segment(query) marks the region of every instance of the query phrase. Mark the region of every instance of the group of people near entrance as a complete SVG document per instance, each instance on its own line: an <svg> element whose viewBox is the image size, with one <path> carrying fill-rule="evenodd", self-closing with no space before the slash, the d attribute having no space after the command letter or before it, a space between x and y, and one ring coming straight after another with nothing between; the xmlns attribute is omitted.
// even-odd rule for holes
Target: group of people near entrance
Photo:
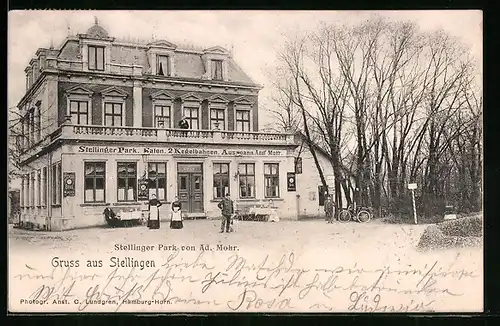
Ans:
<svg viewBox="0 0 500 326"><path fill-rule="evenodd" d="M148 229L160 229L160 214L159 209L162 205L161 201L158 200L155 194L152 194L151 198L148 203L148 208L149 214L147 222ZM183 221L181 213L182 206L176 195L174 202L172 202L171 209L170 228L175 229L183 229Z"/></svg>
<svg viewBox="0 0 500 326"><path fill-rule="evenodd" d="M234 202L230 199L230 195L228 192L226 195L218 205L222 213L221 234L225 231L229 233L233 231L232 224L233 222L231 218L234 212ZM152 194L151 198L148 203L149 217L148 215L147 225L149 229L160 229L160 213L159 209L162 205L161 201L158 200L155 194ZM171 203L170 224L170 228L175 229L183 229L183 219L181 211L182 207L181 203L176 195L174 202Z"/></svg>
<svg viewBox="0 0 500 326"><path fill-rule="evenodd" d="M234 204L230 197L230 193L226 193L225 197L219 202L218 207L221 211L222 217L220 233L228 232L227 233L234 231L233 226ZM161 201L158 200L154 193L148 203L148 207L149 215L147 225L149 229L160 229L160 214L159 209L162 205ZM183 227L182 206L176 195L174 202L171 203L170 224L170 228L175 229L182 229ZM325 201L324 203L325 215L327 223L332 223L335 218L335 205L333 195L325 193ZM270 204L272 206L272 200Z"/></svg>

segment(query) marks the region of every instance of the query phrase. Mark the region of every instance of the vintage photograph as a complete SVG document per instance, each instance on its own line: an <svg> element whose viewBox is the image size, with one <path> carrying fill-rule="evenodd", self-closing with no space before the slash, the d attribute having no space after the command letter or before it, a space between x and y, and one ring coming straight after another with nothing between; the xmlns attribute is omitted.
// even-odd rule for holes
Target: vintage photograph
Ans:
<svg viewBox="0 0 500 326"><path fill-rule="evenodd" d="M381 313L483 312L483 153L482 12L470 10L398 11L77 11L9 11L8 20L8 312L13 313L181 313L186 312Z"/></svg>

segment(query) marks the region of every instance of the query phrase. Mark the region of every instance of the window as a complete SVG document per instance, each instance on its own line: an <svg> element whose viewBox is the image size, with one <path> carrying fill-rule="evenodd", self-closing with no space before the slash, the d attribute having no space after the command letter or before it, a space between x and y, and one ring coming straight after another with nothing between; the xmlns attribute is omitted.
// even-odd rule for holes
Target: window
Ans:
<svg viewBox="0 0 500 326"><path fill-rule="evenodd" d="M230 192L229 189L229 163L213 163L213 177L214 185L213 183L214 193L214 198L224 198L225 194Z"/></svg>
<svg viewBox="0 0 500 326"><path fill-rule="evenodd" d="M125 163L117 163L118 169L118 201L136 201L137 177L137 170L135 162L129 162Z"/></svg>
<svg viewBox="0 0 500 326"><path fill-rule="evenodd" d="M106 126L122 126L123 121L123 117L122 104L120 103L110 103L106 102L105 105L105 121L104 121Z"/></svg>
<svg viewBox="0 0 500 326"><path fill-rule="evenodd" d="M223 79L222 64L223 63L222 60L212 60L212 79L215 80L221 80Z"/></svg>
<svg viewBox="0 0 500 326"><path fill-rule="evenodd" d="M88 46L88 66L89 70L96 70L103 71L104 69L104 47L92 46Z"/></svg>
<svg viewBox="0 0 500 326"><path fill-rule="evenodd" d="M34 123L34 108L30 109L26 115L27 127L27 138L28 142L27 144L27 148L30 148L34 143L34 134L35 136L34 128L35 124Z"/></svg>
<svg viewBox="0 0 500 326"><path fill-rule="evenodd" d="M62 175L61 168L61 163L60 162L56 163L52 166L52 204L55 205L60 205L61 203L61 189L62 191L61 184Z"/></svg>
<svg viewBox="0 0 500 326"><path fill-rule="evenodd" d="M105 202L105 162L86 162L84 168L85 168L84 185L84 202L87 203Z"/></svg>
<svg viewBox="0 0 500 326"><path fill-rule="evenodd" d="M236 110L236 130L239 131L250 131L250 111L248 110Z"/></svg>
<svg viewBox="0 0 500 326"><path fill-rule="evenodd" d="M41 206L42 204L42 185L41 174L41 170L40 170L36 172L37 183L36 192L36 201L37 206Z"/></svg>
<svg viewBox="0 0 500 326"><path fill-rule="evenodd" d="M36 132L36 137L37 141L40 141L41 139L41 110L40 106L37 106L35 110L35 114Z"/></svg>
<svg viewBox="0 0 500 326"><path fill-rule="evenodd" d="M162 55L158 55L157 58L157 75L164 76L169 76L171 75L170 68L170 60L169 56Z"/></svg>
<svg viewBox="0 0 500 326"><path fill-rule="evenodd" d="M24 190L25 188L24 195L24 206L28 208L29 206L29 176L30 175L26 174L23 176L24 182Z"/></svg>
<svg viewBox="0 0 500 326"><path fill-rule="evenodd" d="M265 198L274 198L279 197L279 163L265 163L264 166L265 191Z"/></svg>
<svg viewBox="0 0 500 326"><path fill-rule="evenodd" d="M199 108L190 107L186 107L184 110L185 114L185 117L189 124L190 129L199 129Z"/></svg>
<svg viewBox="0 0 500 326"><path fill-rule="evenodd" d="M42 206L46 206L48 198L47 197L47 185L48 187L47 178L47 167L44 167L42 171Z"/></svg>
<svg viewBox="0 0 500 326"><path fill-rule="evenodd" d="M327 188L323 187L325 186L320 185L319 187L318 185L318 194L319 206L324 206L325 200L325 196Z"/></svg>
<svg viewBox="0 0 500 326"><path fill-rule="evenodd" d="M30 183L29 174L26 174L25 177L25 207L30 207Z"/></svg>
<svg viewBox="0 0 500 326"><path fill-rule="evenodd" d="M156 194L158 200L166 200L166 163L148 163L148 180L149 196L151 197L152 194Z"/></svg>
<svg viewBox="0 0 500 326"><path fill-rule="evenodd" d="M33 172L31 173L30 182L30 192L31 196L30 201L30 207L35 207L35 172Z"/></svg>
<svg viewBox="0 0 500 326"><path fill-rule="evenodd" d="M21 184L20 201L20 207L23 208L24 206L25 187L25 177L23 174L21 177Z"/></svg>
<svg viewBox="0 0 500 326"><path fill-rule="evenodd" d="M33 145L35 142L35 114L34 109L33 107L30 111L30 145Z"/></svg>
<svg viewBox="0 0 500 326"><path fill-rule="evenodd" d="M211 129L217 129L216 126L218 123L218 129L225 130L225 110L223 109L211 109L210 114L210 123Z"/></svg>
<svg viewBox="0 0 500 326"><path fill-rule="evenodd" d="M89 120L88 103L87 101L76 101L72 100L71 102L70 100L70 110L71 120L72 124L81 124L85 125L89 124Z"/></svg>
<svg viewBox="0 0 500 326"><path fill-rule="evenodd" d="M299 157L295 158L295 173L298 174L302 174L302 157Z"/></svg>
<svg viewBox="0 0 500 326"><path fill-rule="evenodd" d="M28 84L30 88L33 84L33 75L30 71L28 74Z"/></svg>
<svg viewBox="0 0 500 326"><path fill-rule="evenodd" d="M240 192L240 198L255 198L255 178L254 163L243 163L238 165L239 180Z"/></svg>
<svg viewBox="0 0 500 326"><path fill-rule="evenodd" d="M26 131L25 137L26 143L26 149L28 149L31 145L31 131L30 120L30 116L29 112L25 115Z"/></svg>
<svg viewBox="0 0 500 326"><path fill-rule="evenodd" d="M154 121L155 125L153 125L157 128L170 128L171 125L170 120L170 106L155 105L155 117Z"/></svg>
<svg viewBox="0 0 500 326"><path fill-rule="evenodd" d="M26 207L31 207L30 198L31 200L31 195L30 174L26 174Z"/></svg>
<svg viewBox="0 0 500 326"><path fill-rule="evenodd" d="M20 148L23 149L25 148L25 138L24 138L26 134L25 131L25 119L23 116L20 120L21 127L20 144Z"/></svg>

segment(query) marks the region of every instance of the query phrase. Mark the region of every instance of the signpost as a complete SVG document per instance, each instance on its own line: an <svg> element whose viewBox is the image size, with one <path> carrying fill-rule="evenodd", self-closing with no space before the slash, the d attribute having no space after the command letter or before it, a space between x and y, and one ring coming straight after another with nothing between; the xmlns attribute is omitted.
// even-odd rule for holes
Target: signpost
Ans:
<svg viewBox="0 0 500 326"><path fill-rule="evenodd" d="M415 224L419 223L417 221L416 207L415 200L414 190L417 189L417 184L415 183L411 183L409 184L408 185L408 189L410 189L412 194L412 202L413 206L414 220Z"/></svg>

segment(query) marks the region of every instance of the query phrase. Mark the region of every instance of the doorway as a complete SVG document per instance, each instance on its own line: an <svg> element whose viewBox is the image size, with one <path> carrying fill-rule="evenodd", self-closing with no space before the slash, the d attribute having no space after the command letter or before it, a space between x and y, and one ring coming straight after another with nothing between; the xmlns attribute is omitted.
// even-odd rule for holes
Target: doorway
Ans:
<svg viewBox="0 0 500 326"><path fill-rule="evenodd" d="M178 168L177 172L178 178L178 198L181 203L183 212L190 213L204 213L203 192L203 167L201 163L178 163Z"/></svg>

